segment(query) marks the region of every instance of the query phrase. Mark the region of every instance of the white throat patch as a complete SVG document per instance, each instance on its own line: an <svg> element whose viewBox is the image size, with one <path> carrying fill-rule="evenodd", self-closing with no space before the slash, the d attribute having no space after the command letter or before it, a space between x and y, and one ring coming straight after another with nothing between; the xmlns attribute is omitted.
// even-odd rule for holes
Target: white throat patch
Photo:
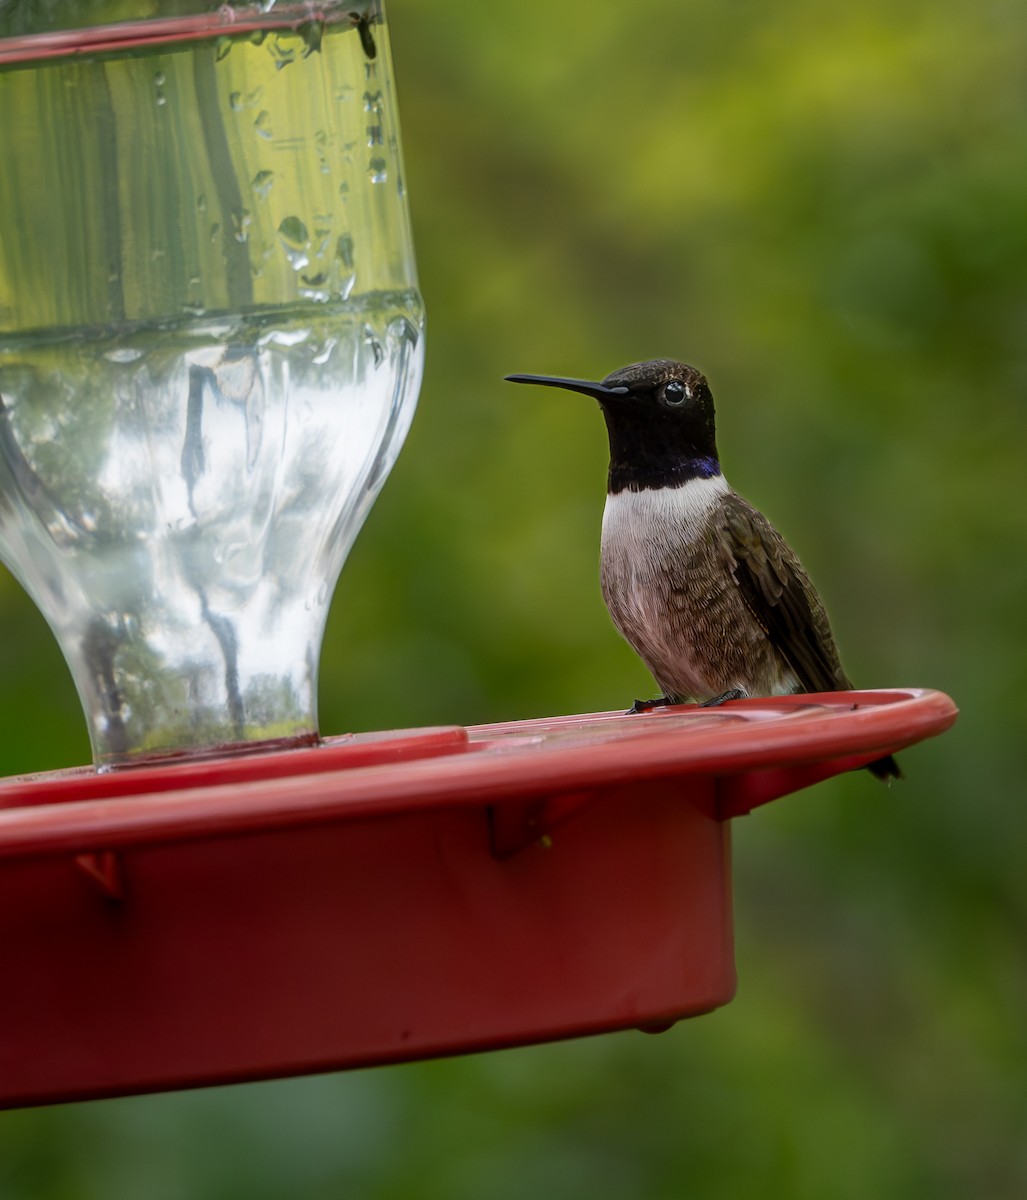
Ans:
<svg viewBox="0 0 1027 1200"><path fill-rule="evenodd" d="M701 535L711 514L731 488L722 474L708 478L694 478L679 486L637 491L626 490L607 496L603 519L603 546L616 543L625 547L661 536L661 531L674 529L678 541L690 542Z"/></svg>

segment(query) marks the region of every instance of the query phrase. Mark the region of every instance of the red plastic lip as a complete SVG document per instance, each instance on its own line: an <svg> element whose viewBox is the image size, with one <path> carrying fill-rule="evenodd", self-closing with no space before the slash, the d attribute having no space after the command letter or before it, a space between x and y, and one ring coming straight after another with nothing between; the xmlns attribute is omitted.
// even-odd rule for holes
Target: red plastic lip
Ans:
<svg viewBox="0 0 1027 1200"><path fill-rule="evenodd" d="M728 817L949 728L957 714L951 700L933 691L898 690L738 702L714 711L684 708L631 717L614 714L349 736L312 748L135 768L102 775L80 769L0 782L0 936L5 974L0 993L0 1108L369 1066L638 1027L655 1029L728 1003L735 992Z"/></svg>
<svg viewBox="0 0 1027 1200"><path fill-rule="evenodd" d="M314 12L308 6L298 12L295 5L282 7L269 14L234 14L227 5L222 13L148 19L0 39L0 66L74 55L83 56L126 52L143 47L150 48L227 35L237 37L289 27L294 29L311 19L326 19L326 14ZM357 23L351 13L337 14L336 19Z"/></svg>
<svg viewBox="0 0 1027 1200"><path fill-rule="evenodd" d="M721 816L736 816L775 797L945 731L959 713L947 695L927 689L896 689L737 701L713 710L684 706L639 716L609 713L480 726L351 736L314 749L109 773L58 772L0 782L0 859L87 853L413 812L524 802L559 794L651 779L701 775L725 779Z"/></svg>

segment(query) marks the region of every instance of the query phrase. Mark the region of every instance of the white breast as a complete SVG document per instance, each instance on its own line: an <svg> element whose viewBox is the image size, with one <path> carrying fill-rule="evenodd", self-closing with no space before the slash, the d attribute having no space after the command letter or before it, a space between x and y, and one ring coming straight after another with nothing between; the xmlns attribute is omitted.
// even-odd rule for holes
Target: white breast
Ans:
<svg viewBox="0 0 1027 1200"><path fill-rule="evenodd" d="M696 479L674 488L624 491L608 496L603 518L601 579L603 595L615 625L642 658L666 693L707 698L720 690L696 660L697 649L706 632L697 627L687 594L682 595L674 585L690 572L711 573L715 570L707 535L710 519L729 487L722 475L707 479ZM701 586L694 595L702 597Z"/></svg>
<svg viewBox="0 0 1027 1200"><path fill-rule="evenodd" d="M704 700L734 688L758 696L795 691L798 681L782 664L761 627L752 617L730 577L725 560L709 533L709 524L730 487L721 475L708 479L695 479L675 488L624 491L608 496L603 521L601 578L603 594L614 623L650 669L665 694Z"/></svg>
<svg viewBox="0 0 1027 1200"><path fill-rule="evenodd" d="M677 487L644 490L637 492L626 490L608 496L604 512L602 534L604 556L621 551L632 556L641 550L643 557L653 558L651 551L657 550L655 557L661 558L668 548L667 541L679 545L692 543L701 535L712 512L730 488L722 474L707 479L697 478Z"/></svg>

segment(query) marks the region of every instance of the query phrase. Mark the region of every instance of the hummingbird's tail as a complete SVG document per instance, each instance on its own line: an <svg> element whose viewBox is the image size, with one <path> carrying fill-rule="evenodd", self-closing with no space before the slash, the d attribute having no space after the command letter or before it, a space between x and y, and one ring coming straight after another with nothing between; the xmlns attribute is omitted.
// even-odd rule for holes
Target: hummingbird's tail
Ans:
<svg viewBox="0 0 1027 1200"><path fill-rule="evenodd" d="M904 778L896 760L891 754L867 764L867 769L877 778L886 783L893 779L897 780Z"/></svg>

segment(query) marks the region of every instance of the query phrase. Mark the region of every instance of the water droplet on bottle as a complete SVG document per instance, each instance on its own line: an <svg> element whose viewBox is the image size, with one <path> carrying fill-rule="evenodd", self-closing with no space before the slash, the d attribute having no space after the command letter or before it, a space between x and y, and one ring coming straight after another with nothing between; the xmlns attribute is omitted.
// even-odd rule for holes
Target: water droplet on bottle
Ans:
<svg viewBox="0 0 1027 1200"><path fill-rule="evenodd" d="M327 275L323 272L308 279L305 275L300 277L301 285L298 289L299 294L302 298L321 303L328 303L330 296L328 290L323 286L327 280Z"/></svg>
<svg viewBox="0 0 1027 1200"><path fill-rule="evenodd" d="M380 116L383 106L383 99L381 90L366 90L363 94L364 111L368 113L374 113Z"/></svg>
<svg viewBox="0 0 1027 1200"><path fill-rule="evenodd" d="M379 368L382 364L385 358L383 347L378 339L374 330L370 325L365 323L363 327L364 338L365 342L369 347L372 353L375 368Z"/></svg>
<svg viewBox="0 0 1027 1200"><path fill-rule="evenodd" d="M378 184L386 182L387 178L387 164L384 158L377 157L370 160L368 166L368 175L371 183Z"/></svg>
<svg viewBox="0 0 1027 1200"><path fill-rule="evenodd" d="M249 227L252 221L251 215L247 209L235 210L230 213L233 227L233 235L238 242L244 243L248 240L249 232Z"/></svg>
<svg viewBox="0 0 1027 1200"><path fill-rule="evenodd" d="M223 549L223 556L222 561L226 564L249 549L249 543L242 541L234 541L225 545Z"/></svg>
<svg viewBox="0 0 1027 1200"><path fill-rule="evenodd" d="M384 144L384 138L382 126L378 124L366 126L366 145L370 148Z"/></svg>
<svg viewBox="0 0 1027 1200"><path fill-rule="evenodd" d="M266 198L271 189L274 177L274 172L270 170L262 170L256 174L251 183L251 187L256 194L261 198Z"/></svg>
<svg viewBox="0 0 1027 1200"><path fill-rule="evenodd" d="M347 269L352 269L354 265L354 244L353 237L349 234L342 234L337 238L335 255L336 259Z"/></svg>
<svg viewBox="0 0 1027 1200"><path fill-rule="evenodd" d="M203 213L207 211L207 199L205 193L201 193L197 198L196 204L198 212Z"/></svg>
<svg viewBox="0 0 1027 1200"><path fill-rule="evenodd" d="M310 337L310 330L302 328L290 330L272 330L258 338L258 347L263 348L270 346L280 346L288 348L302 344Z"/></svg>
<svg viewBox="0 0 1027 1200"><path fill-rule="evenodd" d="M338 339L330 336L325 341L323 346L312 358L312 363L316 365L323 365L328 362L335 348L338 343Z"/></svg>
<svg viewBox="0 0 1027 1200"><path fill-rule="evenodd" d="M296 48L293 42L293 35L289 34L276 33L271 38L268 44L268 49L274 61L276 70L280 70L296 60Z"/></svg>
<svg viewBox="0 0 1027 1200"><path fill-rule="evenodd" d="M214 222L210 228L210 240L212 243L216 241L218 235L221 227L219 222Z"/></svg>
<svg viewBox="0 0 1027 1200"><path fill-rule="evenodd" d="M237 90L230 93L229 98L229 104L232 111L238 113L250 108L256 108L262 96L262 87L258 85L253 91L246 93Z"/></svg>
<svg viewBox="0 0 1027 1200"><path fill-rule="evenodd" d="M324 23L322 19L314 18L299 25L297 30L304 43L303 58L309 57L312 53L320 51L324 32Z"/></svg>
<svg viewBox="0 0 1027 1200"><path fill-rule="evenodd" d="M261 110L254 123L254 128L257 135L267 140L272 139L273 135L271 128L271 118L268 110Z"/></svg>
<svg viewBox="0 0 1027 1200"><path fill-rule="evenodd" d="M232 47L232 40L227 36L222 35L215 40L215 62L222 62L228 55Z"/></svg>
<svg viewBox="0 0 1027 1200"><path fill-rule="evenodd" d="M309 241L309 233L303 221L296 215L284 218L279 227L279 232L283 238L297 245L306 245Z"/></svg>
<svg viewBox="0 0 1027 1200"><path fill-rule="evenodd" d="M128 364L136 361L143 356L143 351L135 348L117 348L109 351L104 354L104 358L108 361L119 364Z"/></svg>
<svg viewBox="0 0 1027 1200"><path fill-rule="evenodd" d="M301 219L296 216L291 216L284 219L279 226L278 230L279 236L287 257L294 270L299 271L306 267L309 263L310 238L307 228Z"/></svg>
<svg viewBox="0 0 1027 1200"><path fill-rule="evenodd" d="M163 71L158 71L155 76L154 79L155 84L158 88L163 87L166 82L166 77Z"/></svg>

